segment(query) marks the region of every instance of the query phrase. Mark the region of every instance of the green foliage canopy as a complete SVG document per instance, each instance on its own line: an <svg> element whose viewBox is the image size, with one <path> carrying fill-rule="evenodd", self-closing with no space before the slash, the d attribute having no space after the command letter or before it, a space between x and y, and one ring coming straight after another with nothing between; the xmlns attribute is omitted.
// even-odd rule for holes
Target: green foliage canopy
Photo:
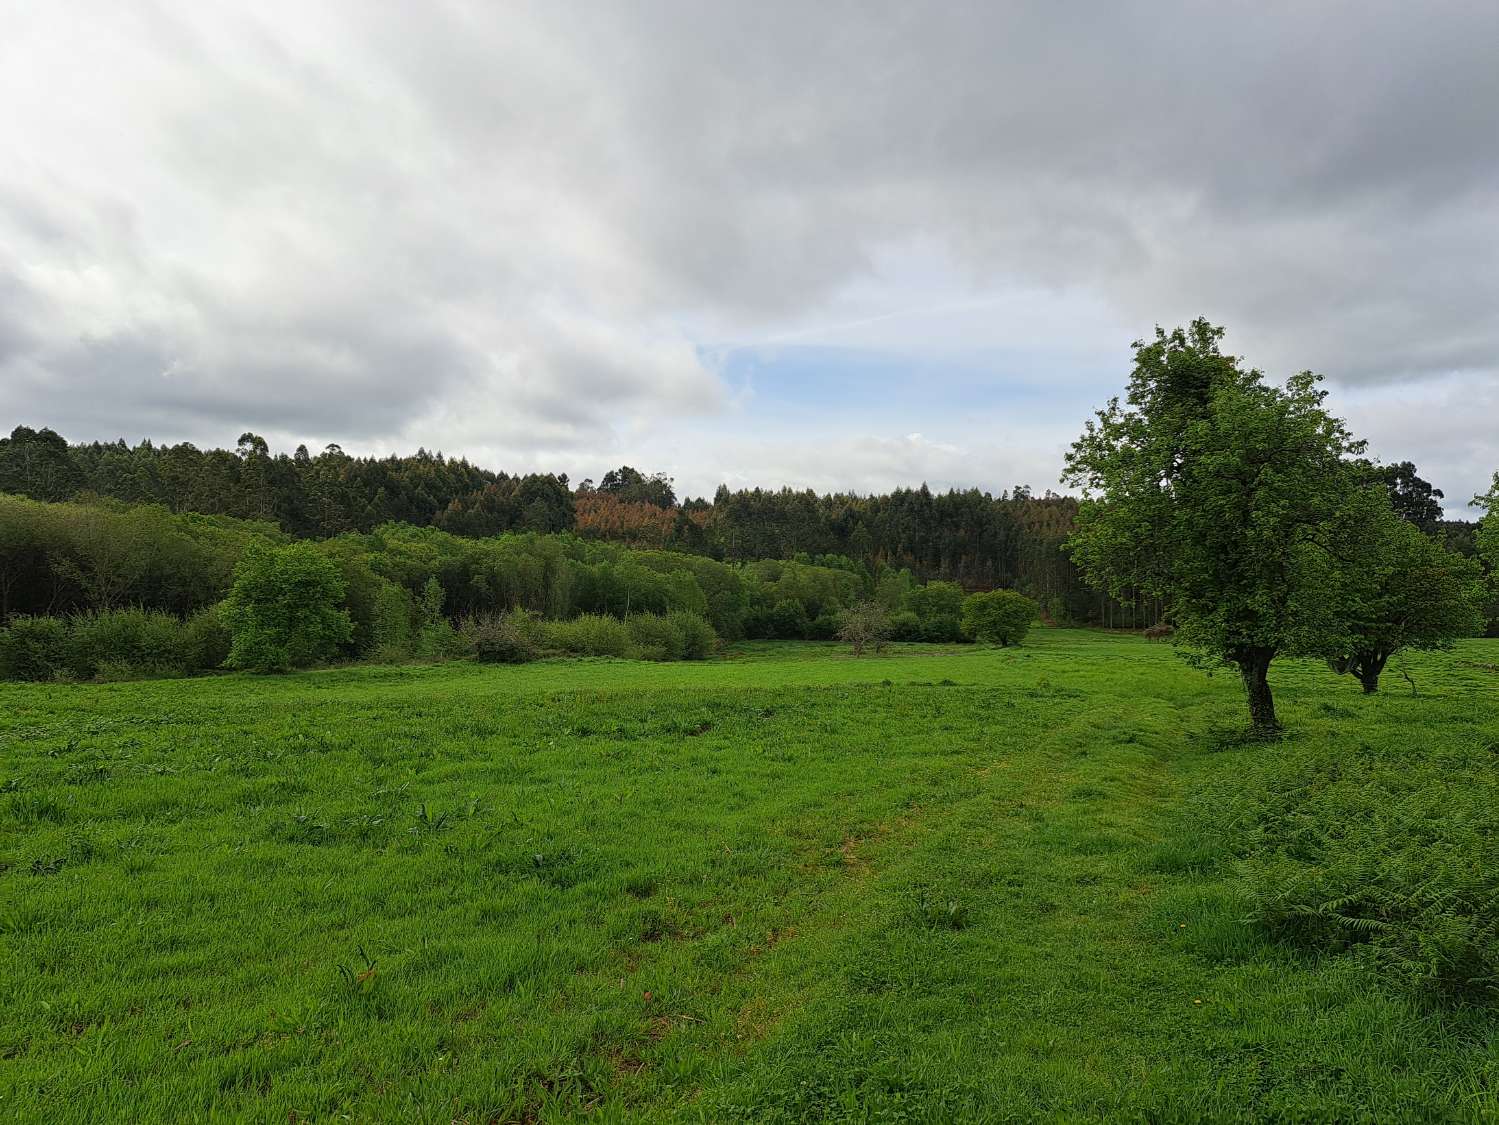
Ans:
<svg viewBox="0 0 1499 1125"><path fill-rule="evenodd" d="M1391 655L1406 648L1431 650L1450 647L1453 641L1482 631L1485 596L1481 568L1476 562L1449 551L1397 514L1388 511L1374 513L1358 534L1369 541L1365 565L1353 568L1344 581L1344 603L1349 632L1342 647L1328 658L1335 670L1357 676L1368 694L1377 690L1380 675Z"/></svg>
<svg viewBox="0 0 1499 1125"><path fill-rule="evenodd" d="M336 564L311 544L299 543L279 548L254 545L247 549L236 569L234 583L220 613L232 637L227 663L232 667L264 672L306 666L332 657L352 636L353 624L343 604L344 582Z"/></svg>
<svg viewBox="0 0 1499 1125"><path fill-rule="evenodd" d="M1204 659L1236 665L1244 679L1253 727L1264 733L1279 728L1266 674L1275 654L1317 654L1342 644L1346 633L1339 612L1341 557L1335 529L1349 524L1351 498L1378 488L1361 483L1352 459L1364 451L1339 419L1326 412L1319 377L1304 371L1277 388L1218 348L1224 331L1202 320L1138 343L1125 407L1116 398L1089 423L1067 455L1066 481L1082 487L1085 495L1069 550L1092 582L1120 594L1132 586L1166 599L1177 628L1176 641Z"/></svg>
<svg viewBox="0 0 1499 1125"><path fill-rule="evenodd" d="M1039 614L1039 607L1030 599L1014 591L996 590L969 595L962 604L962 626L965 634L980 642L1005 646L1022 643L1032 623Z"/></svg>

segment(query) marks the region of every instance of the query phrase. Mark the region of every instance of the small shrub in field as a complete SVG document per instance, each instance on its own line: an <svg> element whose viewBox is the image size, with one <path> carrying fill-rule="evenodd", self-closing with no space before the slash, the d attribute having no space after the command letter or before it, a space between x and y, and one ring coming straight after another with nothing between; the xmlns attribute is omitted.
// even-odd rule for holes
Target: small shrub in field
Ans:
<svg viewBox="0 0 1499 1125"><path fill-rule="evenodd" d="M586 614L567 621L550 621L542 623L542 631L547 647L578 655L609 656L628 656L632 649L630 632L624 622L606 615Z"/></svg>
<svg viewBox="0 0 1499 1125"><path fill-rule="evenodd" d="M52 617L15 617L0 633L0 678L11 680L40 681L50 680L66 670L68 631L65 621Z"/></svg>
<svg viewBox="0 0 1499 1125"><path fill-rule="evenodd" d="M491 614L467 618L460 624L459 635L469 655L480 662L491 663L525 663L536 659L538 654L535 646L525 631L518 614Z"/></svg>
<svg viewBox="0 0 1499 1125"><path fill-rule="evenodd" d="M309 543L296 543L285 547L249 546L237 566L233 586L221 609L232 638L228 665L262 672L300 667L331 658L352 635L352 620L343 605L344 579L335 563Z"/></svg>
<svg viewBox="0 0 1499 1125"><path fill-rule="evenodd" d="M718 643L718 635L710 623L697 613L679 609L667 615L667 619L681 632L684 640L682 658L691 660L704 659L710 656L716 650Z"/></svg>
<svg viewBox="0 0 1499 1125"><path fill-rule="evenodd" d="M434 576L427 580L416 606L415 618L418 624L415 640L415 653L422 659L439 661L463 655L467 652L467 645L443 613L446 592Z"/></svg>
<svg viewBox="0 0 1499 1125"><path fill-rule="evenodd" d="M415 652L418 657L424 660L441 661L466 655L467 647L462 637L450 622L444 618L422 627L416 639Z"/></svg>
<svg viewBox="0 0 1499 1125"><path fill-rule="evenodd" d="M1032 600L1011 590L996 590L971 595L963 602L962 627L966 634L981 643L994 643L1002 646L1021 643L1038 614L1038 607Z"/></svg>
<svg viewBox="0 0 1499 1125"><path fill-rule="evenodd" d="M686 640L677 624L666 617L650 614L635 614L626 619L626 623L632 643L644 660L682 660L685 654Z"/></svg>
<svg viewBox="0 0 1499 1125"><path fill-rule="evenodd" d="M890 637L890 625L888 613L883 604L876 602L866 602L844 611L838 633L839 639L851 645L855 656L861 655L867 647L878 651L883 651Z"/></svg>

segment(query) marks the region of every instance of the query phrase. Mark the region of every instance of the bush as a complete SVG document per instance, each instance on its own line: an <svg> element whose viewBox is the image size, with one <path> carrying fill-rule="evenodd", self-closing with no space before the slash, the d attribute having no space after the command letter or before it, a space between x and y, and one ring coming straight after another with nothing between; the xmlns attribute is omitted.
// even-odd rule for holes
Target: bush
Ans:
<svg viewBox="0 0 1499 1125"><path fill-rule="evenodd" d="M140 609L123 609L74 616L68 623L67 663L70 674L79 680L94 679L107 666L109 679L122 679L182 675L198 669L187 648L183 623L173 615Z"/></svg>
<svg viewBox="0 0 1499 1125"><path fill-rule="evenodd" d="M915 612L924 623L934 619L947 618L956 618L960 615L964 601L963 589L956 583L948 581L932 581L922 586L914 587L905 595L903 608Z"/></svg>
<svg viewBox="0 0 1499 1125"><path fill-rule="evenodd" d="M0 633L0 677L8 680L43 681L54 679L60 673L65 671L68 645L68 628L63 620L52 617L15 617Z"/></svg>
<svg viewBox="0 0 1499 1125"><path fill-rule="evenodd" d="M234 585L221 610L232 637L228 665L262 672L302 667L331 658L352 636L353 626L348 612L343 606L344 580L336 564L309 543L297 543L285 547L249 546L235 571Z"/></svg>
<svg viewBox="0 0 1499 1125"><path fill-rule="evenodd" d="M526 615L522 612L507 614L490 614L466 618L460 625L459 636L466 652L479 662L516 664L535 660L538 654L535 646L524 627Z"/></svg>
<svg viewBox="0 0 1499 1125"><path fill-rule="evenodd" d="M1038 606L1029 599L1011 590L996 590L971 595L963 602L962 629L967 635L982 643L996 643L1002 646L1021 643L1028 632L1031 622L1038 616Z"/></svg>
<svg viewBox="0 0 1499 1125"><path fill-rule="evenodd" d="M684 657L686 641L679 627L666 617L650 614L633 614L626 621L632 643L641 658L649 660L679 660Z"/></svg>
<svg viewBox="0 0 1499 1125"><path fill-rule="evenodd" d="M890 615L889 622L891 633L891 638L898 641L916 641L921 639L921 620L915 612L907 610L903 610Z"/></svg>
<svg viewBox="0 0 1499 1125"><path fill-rule="evenodd" d="M213 609L201 611L185 622L167 613L132 608L77 615L67 618L16 618L9 628L0 630L0 679L50 680L60 676L80 680L104 679L115 680L187 675L221 666L230 648L227 631Z"/></svg>
<svg viewBox="0 0 1499 1125"><path fill-rule="evenodd" d="M683 635L683 658L693 660L708 658L717 649L718 637L712 625L698 614L688 611L675 611L668 615L668 619Z"/></svg>
<svg viewBox="0 0 1499 1125"><path fill-rule="evenodd" d="M605 615L585 614L568 621L548 621L542 623L541 632L547 647L578 655L611 656L623 657L631 653L631 633L623 621Z"/></svg>
<svg viewBox="0 0 1499 1125"><path fill-rule="evenodd" d="M193 671L206 671L221 668L228 657L231 645L231 636L216 607L209 607L199 612L183 624L182 644L189 661L189 669Z"/></svg>
<svg viewBox="0 0 1499 1125"><path fill-rule="evenodd" d="M945 613L932 616L920 621L919 630L919 640L930 643L950 643L964 640L963 629L958 615Z"/></svg>
<svg viewBox="0 0 1499 1125"><path fill-rule="evenodd" d="M368 646L364 653L379 659L399 659L410 655L415 648L414 623L417 612L415 601L406 589L384 579L378 579L370 603L368 618Z"/></svg>
<svg viewBox="0 0 1499 1125"><path fill-rule="evenodd" d="M825 611L809 622L806 632L806 638L810 640L830 640L836 638L839 621L837 614Z"/></svg>
<svg viewBox="0 0 1499 1125"><path fill-rule="evenodd" d="M807 636L811 622L806 608L802 602L790 599L783 599L775 604L770 614L770 637L780 639L803 639Z"/></svg>
<svg viewBox="0 0 1499 1125"><path fill-rule="evenodd" d="M1495 774L1491 749L1476 741L1462 748L1377 750L1365 745L1351 755L1344 746L1289 747L1264 761L1255 782L1210 795L1230 829L1229 846L1240 858L1250 919L1276 940L1321 953L1351 955L1366 961L1382 976L1441 1001L1499 1002L1499 775Z"/></svg>

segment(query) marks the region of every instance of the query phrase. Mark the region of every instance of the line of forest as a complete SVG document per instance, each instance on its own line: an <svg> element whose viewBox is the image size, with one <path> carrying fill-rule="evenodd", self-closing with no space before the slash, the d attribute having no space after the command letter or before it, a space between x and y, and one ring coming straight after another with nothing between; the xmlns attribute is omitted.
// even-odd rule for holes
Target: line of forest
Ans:
<svg viewBox="0 0 1499 1125"><path fill-rule="evenodd" d="M847 556L825 555L737 562L682 551L630 547L565 532L508 532L486 537L459 536L436 527L392 522L322 540L297 539L272 523L98 499L54 503L0 493L0 679L83 679L194 673L227 665L268 670L334 660L392 660L462 656L514 662L545 652L674 659L704 656L721 639L832 639L855 607L879 607L879 638L961 643L975 634L965 612L995 595L967 592L951 581L920 582L907 567L869 568Z"/></svg>
<svg viewBox="0 0 1499 1125"><path fill-rule="evenodd" d="M314 456L302 445L291 454L272 452L264 438L245 432L234 450L123 441L71 444L51 429L20 426L0 442L0 492L43 501L154 508L160 513L135 516L147 525L167 514L216 517L221 528L249 526L293 539L330 540L400 523L476 540L516 532L563 533L640 549L686 553L726 562L835 559L874 582L885 570L908 571L916 582L954 582L966 590L1013 589L1031 597L1054 622L1137 628L1158 623L1164 607L1143 596L1112 597L1090 585L1063 549L1078 516L1077 498L1017 486L995 495L978 489L933 492L925 485L876 495L720 487L712 499L678 499L671 478L625 466L573 486L566 474L510 474L424 450L405 456L355 457L333 444ZM1442 519L1441 494L1407 463L1368 467L1386 486L1396 512L1457 553L1473 557L1475 523ZM57 579L47 591L9 597L0 589L0 615L67 611L90 603L76 583Z"/></svg>

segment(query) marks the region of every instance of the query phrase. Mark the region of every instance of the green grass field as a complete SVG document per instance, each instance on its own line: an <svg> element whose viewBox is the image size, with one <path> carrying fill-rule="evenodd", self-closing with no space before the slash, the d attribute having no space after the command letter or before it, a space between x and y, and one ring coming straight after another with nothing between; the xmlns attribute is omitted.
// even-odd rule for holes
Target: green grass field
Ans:
<svg viewBox="0 0 1499 1125"><path fill-rule="evenodd" d="M1317 956L1273 943L1245 921L1241 883L1211 796L1254 785L1266 759L1289 751L1459 753L1499 743L1499 641L1468 641L1452 653L1404 660L1417 692L1394 667L1376 698L1314 663L1279 663L1271 674L1290 739L1271 746L1243 742L1244 704L1234 676L1206 676L1137 638L1041 629L1019 650L911 646L856 660L832 645L760 644L699 665L572 660L506 668L456 664L88 686L0 686L0 1119L48 1122L702 1120L1499 1119L1499 1017L1487 1006L1435 1006L1383 980L1359 957Z"/></svg>

